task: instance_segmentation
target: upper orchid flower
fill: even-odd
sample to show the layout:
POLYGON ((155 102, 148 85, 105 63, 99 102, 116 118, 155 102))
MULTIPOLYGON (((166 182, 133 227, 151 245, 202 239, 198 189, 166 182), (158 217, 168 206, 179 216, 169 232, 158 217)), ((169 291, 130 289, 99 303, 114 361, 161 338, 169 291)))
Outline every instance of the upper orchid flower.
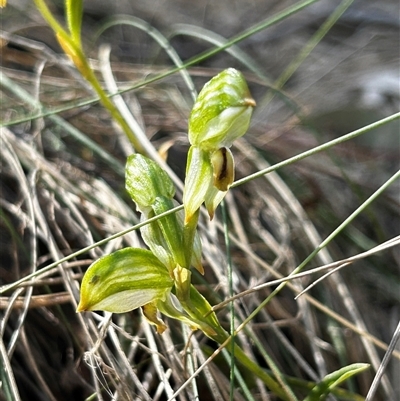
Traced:
POLYGON ((242 74, 232 68, 223 71, 205 84, 196 101, 189 118, 189 140, 192 146, 189 151, 186 171, 185 188, 183 201, 185 208, 185 223, 188 224, 204 201, 211 219, 213 218, 214 212, 234 180, 234 162, 232 154, 229 148, 235 140, 244 135, 248 129, 255 101, 251 96, 246 82, 242 74))

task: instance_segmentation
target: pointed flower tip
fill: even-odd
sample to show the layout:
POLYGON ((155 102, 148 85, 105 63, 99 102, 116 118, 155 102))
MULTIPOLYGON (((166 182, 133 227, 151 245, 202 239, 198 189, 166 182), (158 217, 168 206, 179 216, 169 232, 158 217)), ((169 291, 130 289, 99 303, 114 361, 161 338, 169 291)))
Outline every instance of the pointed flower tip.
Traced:
POLYGON ((142 306, 143 315, 150 324, 156 326, 156 329, 157 333, 161 335, 168 328, 165 324, 158 316, 158 310, 156 305, 154 302, 142 306))
POLYGON ((83 301, 80 301, 76 309, 76 313, 84 312, 88 310, 86 306, 81 302, 83 301))
POLYGON ((253 98, 249 97, 251 98, 245 98, 244 100, 244 104, 247 106, 252 107, 256 107, 256 102, 253 98))
MULTIPOLYGON (((196 221, 192 219, 195 219, 196 213, 198 209, 196 211, 192 206, 192 204, 189 198, 184 205, 184 226, 189 226, 192 222, 196 221)), ((201 206, 197 207, 200 208, 200 207, 201 206)))
POLYGON ((193 217, 193 214, 185 214, 184 225, 187 226, 189 225, 193 217))
POLYGON ((204 275, 204 268, 202 264, 199 264, 194 266, 197 271, 202 275, 204 275))

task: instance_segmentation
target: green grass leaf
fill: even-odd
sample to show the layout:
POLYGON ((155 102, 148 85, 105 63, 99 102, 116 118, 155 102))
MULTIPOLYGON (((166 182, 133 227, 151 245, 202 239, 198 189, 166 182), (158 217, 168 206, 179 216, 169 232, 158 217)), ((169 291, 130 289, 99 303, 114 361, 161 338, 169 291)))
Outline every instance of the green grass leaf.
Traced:
POLYGON ((336 387, 351 377, 369 368, 370 365, 365 363, 354 363, 356 364, 349 365, 325 376, 323 380, 315 386, 304 400, 305 401, 319 401, 324 400, 327 395, 336 387))

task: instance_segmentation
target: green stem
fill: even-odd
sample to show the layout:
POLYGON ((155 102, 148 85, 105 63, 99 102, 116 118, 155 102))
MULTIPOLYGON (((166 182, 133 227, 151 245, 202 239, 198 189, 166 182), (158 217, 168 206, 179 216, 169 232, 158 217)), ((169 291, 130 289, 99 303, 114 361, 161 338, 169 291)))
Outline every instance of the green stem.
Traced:
MULTIPOLYGON (((226 252, 227 266, 227 273, 229 285, 229 297, 232 298, 234 294, 233 283, 233 274, 232 261, 230 249, 229 231, 228 222, 228 218, 225 201, 223 200, 221 203, 222 219, 223 217, 224 235, 226 252)), ((234 387, 235 383, 234 379, 235 375, 235 346, 234 342, 235 338, 235 315, 234 302, 233 299, 229 306, 230 318, 230 335, 232 339, 230 349, 231 356, 230 369, 230 401, 233 401, 234 387)))
POLYGON ((232 338, 221 326, 217 327, 213 326, 214 330, 218 333, 212 337, 209 333, 204 333, 219 344, 221 349, 226 348, 232 356, 234 358, 245 368, 258 377, 268 388, 271 391, 285 401, 291 401, 292 399, 284 390, 280 384, 265 370, 245 354, 245 352, 235 343, 233 343, 233 347, 228 346, 232 339, 232 338))
POLYGON ((185 311, 201 329, 205 335, 220 344, 220 349, 225 348, 231 353, 233 359, 237 359, 242 365, 253 373, 262 380, 267 387, 275 394, 285 401, 294 401, 286 388, 281 386, 270 374, 260 367, 246 355, 242 349, 234 342, 234 336, 229 335, 220 324, 214 312, 211 312, 211 307, 207 300, 201 295, 193 285, 190 286, 190 296, 179 300, 182 306, 185 311))
MULTIPOLYGON (((240 364, 255 375, 276 395, 285 401, 292 401, 297 399, 291 388, 296 388, 306 390, 311 390, 317 383, 289 376, 284 376, 279 373, 279 381, 283 381, 282 385, 274 379, 273 375, 275 376, 276 372, 272 375, 247 356, 241 348, 235 343, 234 351, 235 357, 240 364)), ((331 392, 336 396, 345 399, 356 401, 361 401, 365 398, 359 395, 341 388, 333 388, 331 392)), ((222 341, 222 337, 218 337, 220 341, 214 340, 220 344, 220 349, 225 347, 230 353, 230 347, 227 346, 232 337, 225 332, 226 341, 222 341)))
POLYGON ((83 0, 65 0, 66 17, 71 37, 74 42, 81 47, 81 28, 83 12, 83 0))
MULTIPOLYGON (((70 34, 59 24, 47 6, 44 0, 34 0, 37 8, 55 33, 56 36, 63 50, 71 59, 81 74, 92 86, 99 97, 100 101, 109 112, 114 120, 118 123, 136 150, 140 153, 145 153, 144 149, 134 133, 121 114, 110 99, 108 94, 104 91, 94 72, 90 66, 80 44, 80 38, 77 38, 77 34, 81 30, 76 29, 70 34)), ((75 27, 78 22, 75 21, 75 27)))
POLYGON ((85 58, 81 60, 87 67, 86 71, 87 75, 82 74, 92 86, 98 95, 103 106, 107 108, 111 115, 114 120, 117 121, 120 126, 138 153, 146 154, 145 150, 142 145, 121 114, 109 97, 105 92, 99 82, 93 71, 88 64, 85 58))
POLYGON ((296 396, 288 384, 286 379, 280 371, 278 367, 271 357, 268 354, 263 347, 260 341, 256 335, 250 335, 251 340, 252 340, 264 358, 273 374, 279 384, 280 384, 290 400, 291 401, 298 401, 296 396))
POLYGON ((34 0, 36 6, 39 11, 50 26, 55 33, 61 34, 62 31, 67 37, 69 35, 68 34, 55 18, 47 6, 46 2, 43 0, 34 0))
POLYGON ((278 396, 283 400, 287 401, 292 400, 284 391, 279 383, 268 373, 255 362, 249 358, 239 346, 235 344, 234 351, 234 355, 237 360, 246 368, 257 376, 274 394, 278 396))

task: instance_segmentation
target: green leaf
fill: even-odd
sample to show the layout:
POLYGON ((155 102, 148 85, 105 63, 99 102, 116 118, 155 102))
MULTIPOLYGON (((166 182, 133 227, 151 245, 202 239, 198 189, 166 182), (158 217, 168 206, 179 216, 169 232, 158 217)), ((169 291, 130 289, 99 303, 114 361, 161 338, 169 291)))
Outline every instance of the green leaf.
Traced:
POLYGON ((173 281, 167 269, 150 251, 136 248, 126 248, 103 257, 93 263, 86 272, 83 278, 81 286, 81 299, 76 311, 102 310, 117 313, 127 312, 154 301, 165 299, 173 285, 173 281))
POLYGON ((305 401, 320 401, 324 400, 329 393, 336 387, 346 380, 355 375, 367 369, 371 365, 364 363, 357 363, 345 367, 331 373, 324 377, 322 381, 315 386, 304 400, 305 401))
POLYGON ((234 140, 244 135, 249 127, 252 110, 255 105, 255 102, 250 93, 246 82, 242 74, 233 68, 230 68, 223 71, 205 84, 198 97, 193 107, 189 120, 189 140, 192 145, 199 147, 204 150, 214 150, 224 147, 230 147, 234 140))
POLYGON ((126 189, 134 202, 136 203, 140 211, 147 213, 150 206, 154 203, 156 198, 162 196, 170 199, 174 196, 175 192, 174 184, 168 175, 158 164, 146 157, 139 154, 133 154, 127 158, 125 173, 125 183, 126 189))

